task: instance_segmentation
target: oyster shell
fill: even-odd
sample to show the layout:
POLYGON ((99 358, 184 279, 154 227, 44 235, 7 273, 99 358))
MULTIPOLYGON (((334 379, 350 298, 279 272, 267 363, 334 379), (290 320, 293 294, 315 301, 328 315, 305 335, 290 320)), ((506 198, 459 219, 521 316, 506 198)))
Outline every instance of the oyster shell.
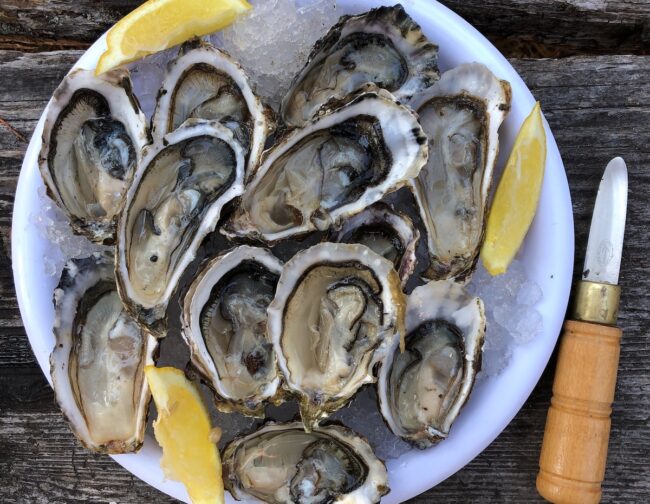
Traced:
POLYGON ((123 206, 125 195, 141 156, 142 147, 149 142, 146 120, 133 93, 129 72, 123 69, 116 69, 96 78, 93 70, 76 70, 70 73, 57 88, 47 109, 39 158, 40 172, 49 194, 70 219, 73 231, 99 243, 110 244, 114 243, 116 219, 123 206))
POLYGON ((282 103, 281 112, 284 122, 291 126, 302 126, 308 123, 328 101, 345 99, 370 83, 387 90, 400 100, 406 100, 432 85, 439 77, 437 61, 437 46, 428 41, 419 27, 400 5, 390 7, 380 7, 357 16, 343 16, 324 38, 318 41, 313 48, 306 65, 297 76, 282 103))
POLYGON ((229 237, 246 236, 272 242, 318 230, 324 230, 379 200, 387 193, 398 189, 419 173, 427 158, 426 139, 416 117, 410 109, 400 105, 386 92, 369 92, 361 95, 345 106, 315 120, 304 128, 291 132, 268 152, 254 179, 249 185, 238 209, 221 231, 229 237))
POLYGON ((57 401, 77 438, 90 450, 105 453, 123 453, 135 451, 143 444, 146 418, 150 395, 144 376, 144 365, 153 364, 153 355, 157 347, 157 341, 138 325, 124 310, 116 289, 114 278, 114 258, 112 253, 97 253, 87 258, 70 260, 66 265, 54 295, 55 312, 54 333, 57 342, 50 358, 52 382, 57 401))
POLYGON ((170 62, 161 88, 158 93, 158 98, 152 121, 152 131, 155 136, 161 137, 180 127, 188 118, 196 118, 219 121, 233 131, 235 138, 242 146, 246 153, 246 181, 251 178, 259 162, 267 136, 274 126, 272 113, 253 92, 243 69, 224 52, 199 39, 195 39, 183 45, 177 58, 170 62))
POLYGON ((388 425, 395 435, 413 443, 420 448, 425 448, 446 437, 453 422, 468 399, 477 373, 480 369, 486 324, 483 303, 480 299, 469 295, 462 286, 451 281, 433 281, 415 289, 408 299, 406 317, 406 331, 405 350, 400 352, 395 345, 381 367, 377 386, 381 412, 388 425))
POLYGON ((164 334, 166 324, 162 321, 171 295, 175 291, 181 275, 193 259, 203 238, 214 230, 224 205, 243 192, 244 162, 244 151, 229 129, 217 122, 190 118, 182 127, 169 134, 148 150, 127 194, 127 201, 119 222, 116 267, 118 288, 125 305, 135 317, 159 335, 164 334))
POLYGON ((240 246, 209 261, 195 278, 184 298, 182 334, 191 351, 191 362, 200 372, 218 396, 217 407, 223 411, 238 411, 248 415, 263 416, 265 401, 278 402, 281 379, 277 369, 275 353, 266 333, 267 317, 266 309, 274 297, 276 286, 282 271, 282 263, 267 250, 248 246, 240 246))
POLYGON ((498 130, 510 108, 511 92, 509 83, 498 79, 482 63, 463 64, 444 73, 436 85, 413 101, 412 105, 418 112, 422 126, 429 139, 429 160, 414 182, 414 191, 428 235, 427 240, 431 263, 427 276, 434 279, 453 278, 464 281, 473 271, 483 239, 489 193, 498 151, 498 130))
POLYGON ((402 287, 405 286, 416 265, 416 247, 419 240, 420 234, 409 217, 395 210, 392 206, 382 202, 378 202, 356 215, 346 220, 339 229, 331 233, 329 241, 341 243, 358 243, 366 246, 383 257, 392 262, 401 279, 402 287))
POLYGON ((224 484, 236 500, 258 499, 271 504, 353 502, 359 504, 378 503, 383 495, 389 492, 387 471, 385 466, 374 454, 368 442, 349 429, 338 425, 322 426, 307 434, 299 422, 284 424, 268 424, 252 434, 237 439, 226 447, 223 457, 224 484))
POLYGON ((393 341, 403 334, 404 299, 399 278, 391 262, 362 245, 321 243, 297 254, 285 265, 276 290, 276 296, 268 308, 268 333, 277 355, 279 367, 285 379, 285 387, 299 397, 302 420, 307 430, 317 425, 318 421, 345 404, 363 384, 374 382, 373 367, 388 351, 393 341))

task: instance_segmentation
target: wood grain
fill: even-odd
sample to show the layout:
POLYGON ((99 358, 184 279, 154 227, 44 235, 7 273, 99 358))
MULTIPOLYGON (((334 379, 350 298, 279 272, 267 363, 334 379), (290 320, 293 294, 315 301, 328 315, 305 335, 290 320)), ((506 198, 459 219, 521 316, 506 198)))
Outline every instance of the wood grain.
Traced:
POLYGON ((647 54, 650 49, 650 1, 571 0, 559 1, 535 0, 443 0, 442 2, 462 16, 489 38, 495 45, 507 55, 521 57, 556 57, 580 54, 647 54))
MULTIPOLYGON (((563 156, 572 193, 576 227, 576 272, 581 267, 591 211, 602 171, 610 158, 621 154, 628 163, 630 174, 629 210, 621 280, 623 291, 620 324, 624 332, 618 383, 613 411, 609 460, 603 488, 603 502, 650 502, 650 493, 650 344, 650 311, 648 306, 650 239, 648 196, 650 189, 650 57, 638 56, 571 57, 559 60, 516 60, 512 61, 539 100, 553 130, 563 156)), ((93 456, 78 446, 55 405, 52 394, 36 364, 23 330, 12 284, 8 251, 12 202, 25 144, 0 126, 0 320, 0 501, 10 503, 117 502, 121 503, 168 502, 173 501, 129 474, 108 458, 93 456)), ((438 486, 411 501, 415 503, 436 502, 523 503, 542 502, 534 489, 538 460, 553 374, 553 362, 526 404, 502 435, 468 466, 438 486)), ((28 54, 0 50, 0 116, 28 137, 53 89, 80 53, 73 51, 28 54)))
MULTIPOLYGON (((472 23, 509 57, 554 57, 581 54, 647 54, 650 49, 650 0, 467 0, 442 0, 443 3, 472 23)), ((115 22, 140 4, 142 0, 48 0, 4 0, 0 4, 0 49, 31 51, 84 48, 94 41, 115 22)))
MULTIPOLYGON (((592 323, 575 320, 566 320, 560 342, 553 388, 553 395, 547 417, 540 458, 540 470, 537 477, 536 486, 540 494, 552 502, 567 502, 579 504, 598 504, 601 499, 601 486, 605 473, 611 422, 611 406, 614 398, 622 332, 619 328, 592 323)), ((576 299, 585 299, 580 294, 576 294, 576 299)))
POLYGON ((75 1, 63 0, 4 0, 0 5, 0 46, 4 49, 16 49, 37 51, 88 46, 119 19, 143 2, 139 0, 79 0, 75 1))

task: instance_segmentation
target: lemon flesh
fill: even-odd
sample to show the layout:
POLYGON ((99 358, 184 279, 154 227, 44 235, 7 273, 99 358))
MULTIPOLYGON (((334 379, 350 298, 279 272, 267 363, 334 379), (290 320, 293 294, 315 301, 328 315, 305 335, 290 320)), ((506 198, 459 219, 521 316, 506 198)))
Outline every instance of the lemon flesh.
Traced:
POLYGON ((253 7, 245 0, 149 0, 115 24, 107 34, 107 49, 100 58, 96 70, 97 75, 121 65, 179 44, 195 36, 201 36, 223 29, 230 24, 240 15, 253 7))
POLYGON ((170 367, 157 368, 153 366, 145 366, 145 373, 158 413, 154 426, 155 436, 163 451, 161 466, 167 478, 182 482, 186 488, 193 504, 220 504, 224 502, 224 490, 221 472, 221 464, 219 452, 211 437, 212 430, 209 415, 195 386, 186 379, 183 371, 170 367))
POLYGON ((486 270, 493 276, 505 273, 522 244, 535 215, 541 191, 546 161, 546 136, 539 101, 524 122, 518 134, 496 191, 487 221, 485 240, 482 247, 481 256, 486 270))

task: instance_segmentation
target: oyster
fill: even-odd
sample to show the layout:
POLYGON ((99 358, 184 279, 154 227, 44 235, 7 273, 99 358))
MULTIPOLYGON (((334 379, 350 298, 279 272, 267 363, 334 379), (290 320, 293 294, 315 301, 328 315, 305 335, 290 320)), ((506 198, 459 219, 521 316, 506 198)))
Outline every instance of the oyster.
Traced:
POLYGON ((434 281, 414 289, 407 301, 405 350, 400 352, 395 345, 380 369, 378 383, 378 394, 382 415, 394 434, 413 443, 420 448, 425 448, 447 436, 451 425, 468 399, 477 373, 480 369, 486 324, 483 303, 480 299, 469 295, 462 286, 451 281, 434 281))
POLYGON ((137 450, 143 443, 146 418, 150 395, 144 376, 144 365, 153 364, 153 355, 158 342, 138 325, 124 310, 116 289, 114 278, 114 258, 112 253, 97 253, 87 258, 70 260, 67 264, 54 295, 55 311, 54 334, 57 342, 50 358, 52 382, 58 404, 78 439, 90 450, 107 453, 125 453, 137 450))
POLYGON ((266 138, 274 124, 271 111, 262 105, 261 101, 254 93, 242 68, 224 52, 199 39, 195 39, 183 45, 177 58, 169 63, 166 75, 159 91, 156 107, 152 121, 152 131, 155 136, 161 137, 181 126, 188 118, 196 118, 219 121, 233 131, 235 138, 242 146, 246 154, 246 181, 251 178, 257 166, 265 144, 266 138))
POLYGON ((419 27, 404 10, 400 4, 392 7, 380 7, 358 16, 344 16, 313 48, 306 65, 295 79, 281 106, 281 113, 285 123, 292 126, 302 126, 308 123, 328 101, 345 99, 370 83, 387 90, 400 100, 406 100, 432 85, 439 77, 437 62, 437 46, 428 41, 419 27))
POLYGON ((162 321, 170 298, 176 287, 183 272, 193 259, 203 238, 215 228, 223 206, 243 191, 244 163, 244 151, 229 129, 217 122, 190 118, 182 127, 167 135, 147 152, 127 194, 127 201, 119 222, 118 233, 117 283, 121 297, 130 312, 159 335, 164 334, 165 325, 162 321))
POLYGON ((263 416, 264 401, 277 399, 281 380, 277 370, 275 354, 266 334, 267 308, 273 298, 282 269, 282 263, 267 250, 248 246, 241 246, 209 261, 194 280, 184 298, 182 334, 191 351, 191 361, 219 396, 218 408, 225 411, 235 410, 248 415, 263 416))
POLYGON ((389 492, 386 466, 376 457, 367 441, 343 426, 333 425, 320 427, 307 434, 299 422, 284 424, 269 424, 249 435, 235 440, 226 447, 223 457, 224 484, 236 500, 256 499, 272 504, 354 502, 358 504, 378 503, 383 495, 389 492))
POLYGON ((116 69, 96 78, 93 70, 76 70, 66 76, 55 92, 47 109, 39 158, 39 168, 48 193, 62 210, 69 216, 74 232, 85 236, 95 242, 109 244, 114 243, 116 219, 123 206, 124 196, 140 158, 141 148, 149 142, 146 120, 133 93, 128 70, 116 69))
POLYGON ((428 247, 432 262, 427 276, 434 279, 454 278, 462 282, 470 275, 475 265, 483 239, 489 193, 498 150, 498 130, 510 108, 511 92, 509 83, 498 79, 483 64, 473 63, 461 65, 445 73, 434 87, 414 100, 412 105, 418 112, 422 126, 429 139, 429 160, 414 182, 414 191, 428 235, 428 247))
POLYGON ((366 246, 375 252, 392 262, 399 275, 404 288, 416 265, 416 248, 420 234, 409 217, 397 211, 389 205, 383 202, 378 202, 356 215, 345 221, 340 228, 331 234, 329 241, 347 243, 358 243, 366 246))
POLYGON ((427 158, 426 138, 413 112, 394 101, 387 92, 369 92, 361 95, 345 106, 308 124, 305 128, 293 131, 268 152, 254 179, 249 185, 238 209, 221 231, 229 237, 246 236, 272 242, 316 230, 324 230, 343 219, 360 212, 369 205, 379 200, 387 193, 398 189, 419 173, 427 158))
POLYGON ((345 404, 363 384, 375 381, 372 368, 388 351, 393 341, 403 334, 404 301, 399 278, 392 263, 362 245, 322 243, 296 254, 285 266, 276 290, 276 296, 268 308, 268 333, 277 355, 279 367, 285 379, 285 387, 299 397, 301 416, 306 429, 312 428, 322 418, 345 404))

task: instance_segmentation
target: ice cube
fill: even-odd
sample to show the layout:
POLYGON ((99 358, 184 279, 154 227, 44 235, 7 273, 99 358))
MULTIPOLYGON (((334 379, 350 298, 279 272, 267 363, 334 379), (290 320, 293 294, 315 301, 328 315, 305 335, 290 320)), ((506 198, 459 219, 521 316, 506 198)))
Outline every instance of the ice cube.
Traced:
POLYGON ((521 344, 527 343, 536 337, 541 333, 543 322, 541 314, 533 308, 520 306, 519 309, 515 328, 512 332, 513 338, 516 343, 521 344))
POLYGON ((543 297, 543 293, 541 287, 535 282, 530 280, 526 280, 522 285, 517 295, 517 304, 525 306, 534 306, 541 301, 543 297))

